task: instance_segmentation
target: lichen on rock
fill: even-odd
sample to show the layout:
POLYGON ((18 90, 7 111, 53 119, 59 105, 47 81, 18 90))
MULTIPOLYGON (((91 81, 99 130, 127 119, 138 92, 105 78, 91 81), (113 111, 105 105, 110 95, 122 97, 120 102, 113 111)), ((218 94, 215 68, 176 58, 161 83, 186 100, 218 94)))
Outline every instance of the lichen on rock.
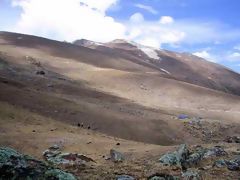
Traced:
POLYGON ((76 180, 76 178, 71 174, 55 168, 51 166, 50 166, 43 162, 35 159, 30 156, 24 155, 18 152, 13 149, 6 147, 0 147, 0 179, 33 179, 40 180, 52 178, 52 179, 65 180, 76 180))

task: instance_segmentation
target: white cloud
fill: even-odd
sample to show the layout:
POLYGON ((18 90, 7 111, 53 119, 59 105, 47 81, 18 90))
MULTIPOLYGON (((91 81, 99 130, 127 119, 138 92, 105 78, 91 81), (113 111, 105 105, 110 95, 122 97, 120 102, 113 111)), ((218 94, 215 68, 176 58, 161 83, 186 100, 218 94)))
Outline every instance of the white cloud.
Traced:
POLYGON ((160 48, 162 44, 175 44, 179 43, 184 39, 185 35, 185 33, 184 32, 169 28, 168 27, 160 26, 154 23, 143 22, 140 24, 132 24, 128 25, 128 32, 129 36, 126 37, 129 38, 139 43, 141 43, 145 45, 150 46, 157 48, 160 48))
POLYGON ((135 4, 135 6, 141 9, 143 9, 153 14, 158 14, 158 11, 153 8, 153 7, 141 4, 135 4))
POLYGON ((134 15, 130 17, 130 23, 129 21, 126 25, 127 29, 127 34, 128 34, 127 38, 135 41, 141 44, 154 47, 156 48, 160 48, 162 44, 167 44, 165 43, 172 44, 176 44, 180 42, 185 38, 185 34, 183 31, 173 28, 172 26, 159 23, 156 21, 145 21, 143 15, 137 14, 139 15, 134 14, 134 15), (138 17, 133 19, 141 20, 141 23, 132 23, 132 17, 136 17, 134 16, 138 17))
POLYGON ((72 41, 78 39, 83 38, 95 41, 104 42, 119 38, 123 38, 141 43, 145 45, 152 46, 158 48, 163 44, 167 44, 175 47, 179 46, 190 45, 194 46, 200 44, 207 44, 219 42, 223 43, 223 44, 232 40, 240 39, 240 30, 229 27, 222 24, 210 22, 203 22, 195 20, 182 20, 167 16, 159 17, 160 20, 150 21, 144 18, 144 16, 140 13, 134 13, 128 20, 120 21, 108 15, 107 13, 113 6, 117 6, 120 0, 53 0, 12 0, 13 4, 21 8, 22 12, 17 24, 12 28, 5 28, 4 30, 14 31, 22 33, 37 35, 53 39, 72 41))
POLYGON ((14 0, 13 4, 21 8, 22 10, 21 16, 17 24, 12 31, 36 35, 59 40, 73 41, 77 39, 83 38, 101 42, 105 42, 120 38, 124 38, 142 43, 145 45, 152 46, 159 48, 162 43, 176 43, 183 39, 185 35, 184 32, 173 29, 169 27, 164 28, 164 25, 157 22, 152 22, 146 21, 141 13, 136 13, 132 15, 128 21, 123 22, 119 22, 115 19, 107 15, 106 16, 106 11, 118 2, 118 0, 101 0, 101 2, 96 0, 41 0, 14 0), (110 32, 112 33, 105 33, 110 32))
POLYGON ((234 52, 230 54, 229 54, 227 58, 228 60, 232 62, 236 61, 240 61, 240 53, 238 52, 234 52))
POLYGON ((139 44, 147 45, 146 46, 159 48, 161 44, 160 44, 158 40, 153 38, 146 38, 148 37, 140 39, 138 41, 139 44))
POLYGON ((235 41, 235 40, 240 38, 240 29, 230 27, 230 26, 226 25, 223 23, 217 23, 213 21, 204 21, 196 20, 178 19, 180 20, 175 20, 175 22, 171 25, 172 29, 176 29, 179 31, 185 32, 186 37, 185 35, 184 41, 182 41, 182 45, 187 44, 191 45, 202 44, 216 44, 216 42, 221 42, 221 44, 224 44, 231 41, 235 41))
POLYGON ((237 45, 233 48, 236 50, 240 51, 240 45, 237 45))
POLYGON ((18 6, 22 8, 22 12, 21 17, 19 21, 14 30, 19 32, 33 34, 61 40, 65 40, 72 41, 76 39, 81 38, 91 39, 97 41, 103 41, 103 42, 112 40, 116 38, 123 38, 125 31, 125 26, 122 24, 117 22, 111 17, 106 15, 106 11, 112 6, 117 3, 117 0, 102 0, 100 1, 92 0, 26 0, 15 0, 12 5, 18 6), (110 32, 112 33, 105 33, 110 32))
POLYGON ((203 22, 195 20, 175 20, 172 17, 168 18, 160 18, 165 20, 161 22, 157 21, 151 21, 145 20, 140 23, 136 24, 129 23, 129 22, 125 23, 127 30, 128 34, 132 35, 126 37, 131 39, 140 43, 147 43, 144 45, 154 45, 154 47, 161 47, 162 44, 167 44, 173 46, 183 46, 188 45, 195 46, 200 44, 208 46, 217 42, 225 43, 230 42, 236 39, 240 39, 240 30, 232 28, 223 24, 211 22, 203 22))
POLYGON ((144 18, 142 14, 140 13, 136 13, 134 14, 130 17, 130 21, 134 23, 140 23, 144 21, 144 18))
POLYGON ((201 51, 193 53, 193 55, 200 57, 204 59, 212 62, 216 62, 216 61, 215 57, 208 52, 209 51, 204 50, 202 51, 201 51))
POLYGON ((161 24, 172 24, 174 21, 174 19, 170 16, 162 16, 159 21, 161 24))
POLYGON ((54 10, 58 9, 58 6, 67 5, 64 7, 70 7, 74 4, 73 3, 78 6, 79 5, 94 9, 99 11, 103 13, 112 6, 116 4, 119 1, 117 0, 104 0, 100 1, 92 0, 70 0, 68 1, 64 0, 60 1, 54 0, 47 1, 43 0, 39 1, 35 0, 12 0, 12 4, 15 6, 27 7, 32 7, 35 5, 40 5, 40 7, 44 4, 45 8, 46 7, 54 8, 51 10, 54 10), (56 5, 55 7, 56 9, 51 5, 56 5), (49 3, 46 3, 47 2, 49 3))
POLYGON ((235 58, 239 58, 240 57, 240 53, 236 52, 235 51, 232 55, 231 53, 231 57, 235 58))

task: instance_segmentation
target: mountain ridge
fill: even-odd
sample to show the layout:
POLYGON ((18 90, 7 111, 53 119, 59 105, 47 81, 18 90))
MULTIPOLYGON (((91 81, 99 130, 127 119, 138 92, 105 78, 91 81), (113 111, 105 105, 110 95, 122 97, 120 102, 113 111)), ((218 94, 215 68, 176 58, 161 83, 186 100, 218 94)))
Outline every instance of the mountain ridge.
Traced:
POLYGON ((96 44, 92 44, 89 48, 98 50, 102 52, 109 53, 113 51, 126 57, 126 54, 130 55, 129 60, 133 57, 136 63, 145 63, 169 75, 170 75, 172 71, 172 78, 175 79, 193 84, 214 89, 233 94, 240 95, 240 92, 238 92, 238 88, 240 88, 239 79, 240 81, 240 75, 232 70, 221 65, 216 63, 210 62, 200 57, 187 53, 179 53, 166 50, 159 50, 155 48, 147 47, 145 48, 150 48, 158 54, 153 56, 153 58, 141 49, 142 45, 138 45, 138 44, 127 40, 117 39, 118 40, 111 41, 107 43, 103 43, 100 45, 96 44), (225 78, 219 78, 223 76, 225 78), (158 59, 155 57, 159 57, 158 59))
MULTIPOLYGON (((216 119, 230 122, 238 120, 240 106, 239 101, 240 97, 223 91, 219 91, 215 88, 206 87, 180 80, 171 74, 176 73, 170 69, 170 75, 159 68, 169 70, 169 64, 164 68, 163 64, 158 65, 155 61, 147 61, 135 55, 140 51, 132 52, 115 49, 109 51, 110 47, 101 47, 104 49, 94 49, 78 46, 70 43, 55 41, 38 37, 19 34, 8 33, 0 34, 0 47, 1 51, 0 56, 1 60, 0 83, 1 88, 0 95, 0 100, 23 108, 71 125, 83 122, 99 132, 113 136, 132 140, 165 145, 176 144, 184 141, 184 137, 189 136, 184 130, 183 124, 175 119, 179 114, 184 113, 197 117, 200 116, 207 119, 216 119)), ((180 60, 172 58, 170 62, 177 69, 184 65, 180 60)), ((165 57, 175 56, 168 51, 166 55, 161 54, 164 63, 169 63, 165 57)), ((188 141, 194 141, 197 139, 191 139, 188 141)))

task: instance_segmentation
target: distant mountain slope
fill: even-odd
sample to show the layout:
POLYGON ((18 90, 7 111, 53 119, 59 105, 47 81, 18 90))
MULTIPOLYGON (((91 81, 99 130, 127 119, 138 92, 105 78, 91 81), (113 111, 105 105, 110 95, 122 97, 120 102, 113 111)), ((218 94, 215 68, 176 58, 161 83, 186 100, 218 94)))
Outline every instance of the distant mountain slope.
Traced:
MULTIPOLYGON (((121 39, 95 48, 95 43, 81 42, 82 46, 91 44, 91 48, 76 45, 69 43, 56 41, 34 36, 4 32, 0 32, 0 100, 35 113, 75 126, 79 123, 84 123, 84 126, 109 135, 137 141, 141 141, 165 145, 187 142, 198 142, 202 140, 191 136, 188 132, 184 131, 184 123, 176 118, 179 114, 184 113, 192 117, 202 117, 206 119, 228 121, 228 123, 239 121, 240 103, 240 97, 183 81, 176 74, 182 72, 176 68, 184 69, 187 59, 181 60, 170 58, 171 52, 165 51, 157 51, 157 56, 163 58, 163 54, 170 59, 161 60, 169 66, 165 67, 156 59, 149 57, 156 50, 146 47, 137 47, 130 43, 123 44, 121 39), (175 67, 170 67, 171 62, 175 67), (169 68, 175 68, 176 72, 169 68), (144 51, 138 48, 145 48, 144 51)), ((194 66, 186 70, 194 71, 194 67, 201 72, 198 67, 194 66)), ((207 64, 221 68, 220 66, 200 60, 207 64)))
POLYGON ((149 47, 143 46, 133 42, 119 39, 108 43, 95 43, 91 41, 84 40, 78 40, 73 43, 77 45, 99 50, 99 51, 110 54, 114 52, 130 60, 134 60, 134 62, 143 64, 150 67, 154 68, 169 75, 171 78, 197 85, 229 93, 231 94, 240 95, 240 74, 234 72, 229 69, 222 66, 205 60, 199 57, 186 53, 180 53, 163 50, 156 49, 149 47))

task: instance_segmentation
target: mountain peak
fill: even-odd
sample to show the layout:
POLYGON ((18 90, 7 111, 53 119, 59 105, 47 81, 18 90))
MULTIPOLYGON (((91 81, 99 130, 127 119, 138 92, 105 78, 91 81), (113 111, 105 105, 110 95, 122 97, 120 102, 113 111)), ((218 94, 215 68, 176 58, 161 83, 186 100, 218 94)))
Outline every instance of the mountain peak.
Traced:
POLYGON ((130 44, 137 44, 134 42, 129 40, 123 39, 115 39, 115 40, 108 42, 110 43, 121 44, 125 43, 130 44))
POLYGON ((152 47, 145 46, 129 40, 121 39, 117 39, 115 40, 114 40, 106 44, 110 44, 112 48, 113 47, 121 49, 135 50, 139 50, 141 51, 150 58, 153 59, 158 60, 161 58, 158 55, 158 49, 156 49, 152 47))
POLYGON ((79 39, 81 40, 77 40, 73 42, 73 44, 86 47, 89 47, 97 45, 102 45, 102 43, 97 42, 85 39, 79 39))

